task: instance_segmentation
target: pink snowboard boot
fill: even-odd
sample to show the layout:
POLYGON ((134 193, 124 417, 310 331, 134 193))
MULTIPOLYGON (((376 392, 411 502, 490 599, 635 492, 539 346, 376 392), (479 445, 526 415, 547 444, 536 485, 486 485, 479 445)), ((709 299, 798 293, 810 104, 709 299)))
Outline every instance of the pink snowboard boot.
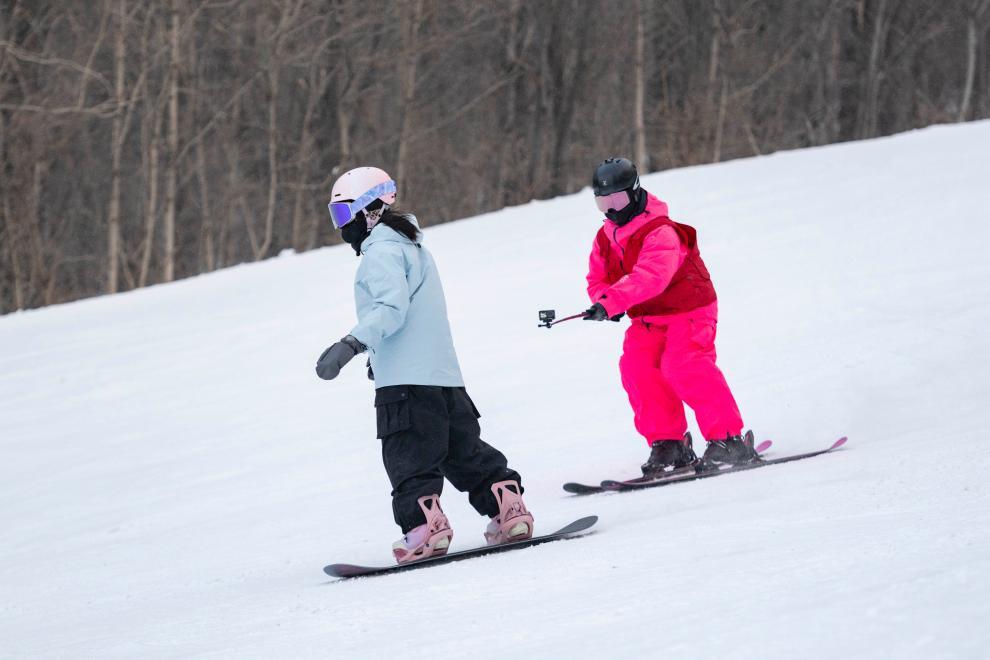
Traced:
POLYGON ((490 520, 485 533, 485 538, 488 545, 497 545, 503 543, 528 539, 533 536, 533 517, 528 511, 521 497, 519 484, 513 480, 508 480, 493 484, 491 488, 499 505, 499 514, 490 520))
POLYGON ((393 544, 393 554, 398 564, 402 564, 412 561, 446 554, 452 539, 453 534, 448 521, 440 506, 438 494, 419 498, 418 502, 426 518, 426 523, 411 530, 401 539, 393 544))

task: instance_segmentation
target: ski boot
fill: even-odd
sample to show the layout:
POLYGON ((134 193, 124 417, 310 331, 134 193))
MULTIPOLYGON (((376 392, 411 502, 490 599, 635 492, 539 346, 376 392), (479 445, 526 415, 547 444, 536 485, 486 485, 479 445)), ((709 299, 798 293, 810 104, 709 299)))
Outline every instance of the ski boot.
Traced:
POLYGON ((533 534, 533 517, 528 511, 522 499, 519 484, 513 479, 492 484, 491 489, 499 506, 499 513, 491 519, 484 534, 486 541, 488 545, 496 545, 508 542, 519 541, 531 538, 533 534))
POLYGON ((646 463, 641 466, 644 477, 655 477, 671 470, 692 465, 696 463, 698 459, 693 450, 693 443, 690 433, 686 432, 682 440, 659 440, 651 442, 651 454, 646 463))
POLYGON ((393 554, 398 564, 402 564, 412 561, 446 554, 452 539, 453 534, 448 521, 440 506, 438 494, 419 498, 418 503, 426 518, 426 523, 418 526, 406 533, 403 538, 392 545, 393 554))
POLYGON ((760 460, 754 448, 754 433, 750 430, 742 436, 728 436, 723 440, 709 441, 699 466, 699 470, 712 470, 724 465, 736 466, 749 464, 760 460))

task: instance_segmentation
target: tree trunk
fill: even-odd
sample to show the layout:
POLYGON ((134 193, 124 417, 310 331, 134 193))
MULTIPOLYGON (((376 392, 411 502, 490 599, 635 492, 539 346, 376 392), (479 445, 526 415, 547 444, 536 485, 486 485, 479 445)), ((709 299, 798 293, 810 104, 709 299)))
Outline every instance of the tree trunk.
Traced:
POLYGON ((41 218, 42 212, 43 186, 49 163, 40 160, 33 163, 28 219, 31 221, 29 226, 30 266, 30 275, 32 287, 35 293, 41 293, 41 304, 49 304, 44 295, 44 283, 48 278, 48 272, 52 265, 46 257, 45 252, 45 243, 42 237, 42 227, 41 218))
POLYGON ((234 138, 241 123, 242 105, 239 96, 235 101, 231 112, 230 129, 231 136, 227 141, 228 156, 227 183, 225 194, 225 206, 224 221, 219 231, 219 255, 218 266, 223 267, 231 261, 232 248, 230 244, 231 229, 235 224, 237 218, 238 198, 241 193, 240 143, 234 138))
POLYGON ((0 210, 3 216, 5 239, 3 243, 8 252, 12 281, 13 309, 23 309, 25 305, 24 278, 21 267, 19 251, 19 232, 11 206, 8 171, 14 168, 8 168, 7 137, 7 125, 5 113, 0 110, 0 201, 0 210))
POLYGON ((717 163, 721 161, 722 143, 723 139, 724 125, 728 95, 727 83, 727 79, 723 78, 720 92, 718 109, 715 129, 714 144, 712 158, 712 162, 717 163))
MULTIPOLYGON (((499 125, 500 132, 498 166, 495 171, 494 190, 494 198, 499 206, 504 206, 514 202, 515 198, 511 191, 514 167, 514 157, 516 145, 516 108, 519 86, 518 76, 507 88, 504 103, 501 104, 501 117, 499 125)), ((518 37, 520 29, 521 0, 511 0, 508 15, 507 35, 504 42, 502 70, 504 76, 515 76, 519 65, 518 37)))
MULTIPOLYGON (((331 170, 330 174, 332 178, 339 176, 351 163, 351 131, 354 114, 350 103, 348 91, 360 86, 357 74, 349 75, 339 69, 334 78, 334 95, 336 99, 335 110, 339 156, 336 164, 331 170)), ((310 221, 306 243, 307 249, 313 249, 318 243, 320 222, 310 221)), ((350 70, 349 62, 342 69, 350 70)), ((346 53, 341 56, 348 59, 349 55, 346 53)), ((336 29, 344 29, 338 25, 336 29)))
POLYGON ((830 27, 829 52, 828 62, 826 66, 826 104, 824 124, 824 141, 828 144, 839 139, 841 131, 841 103, 840 68, 842 59, 841 38, 838 19, 830 11, 829 16, 830 27))
POLYGON ((879 0, 873 19, 873 29, 864 87, 864 97, 861 101, 861 112, 857 137, 862 140, 876 136, 879 128, 879 99, 882 76, 881 63, 885 41, 889 27, 889 23, 886 17, 886 9, 888 0, 879 0))
POLYGON ((169 78, 168 121, 168 133, 167 137, 169 154, 166 171, 166 205, 164 219, 164 255, 163 282, 172 282, 175 277, 177 186, 178 168, 178 105, 180 62, 181 51, 179 47, 179 0, 171 0, 170 11, 170 32, 171 58, 169 78))
POLYGON ((268 156, 269 178, 266 212, 264 226, 264 238, 255 251, 255 260, 263 259, 267 254, 272 244, 274 220, 278 181, 277 154, 278 145, 277 138, 278 132, 277 107, 280 79, 280 65, 278 61, 276 47, 276 61, 269 70, 270 91, 268 133, 268 156))
POLYGON ((215 224, 210 203, 209 186, 209 177, 203 140, 198 140, 196 146, 197 174, 200 190, 203 239, 203 250, 204 267, 207 272, 215 270, 216 265, 215 238, 215 224))
POLYGON ((645 25, 649 5, 642 0, 639 4, 636 20, 635 69, 634 129, 635 133, 635 161, 641 173, 646 173, 650 171, 650 164, 646 144, 646 134, 644 116, 645 94, 645 25))
MULTIPOLYGON (((716 90, 723 91, 724 87, 718 85, 722 29, 720 17, 720 5, 717 0, 715 1, 712 12, 712 35, 709 50, 709 64, 707 82, 707 93, 706 114, 709 118, 709 125, 714 133, 708 133, 712 140, 713 145, 712 149, 713 157, 717 161, 721 148, 721 123, 718 119, 722 112, 725 100, 724 94, 720 94, 717 106, 715 96, 716 90)), ((691 161, 696 163, 698 156, 692 152, 691 161)))
POLYGON ((161 121, 156 109, 151 110, 153 125, 152 135, 149 142, 148 173, 147 172, 148 192, 145 216, 145 226, 142 255, 137 286, 143 287, 147 284, 151 263, 157 219, 158 190, 159 186, 160 136, 160 129, 161 121))
POLYGON ((299 253, 303 248, 303 225, 304 219, 302 198, 307 190, 303 184, 306 179, 307 166, 310 158, 311 142, 309 123, 311 119, 314 105, 313 100, 315 93, 310 79, 309 93, 307 104, 302 123, 296 170, 296 189, 293 202, 292 231, 291 243, 294 250, 299 253))
POLYGON ((111 188, 108 214, 107 293, 116 293, 118 289, 118 277, 121 258, 121 165, 124 136, 123 126, 125 109, 124 105, 125 97, 124 93, 126 17, 126 0, 118 0, 116 4, 114 60, 115 76, 115 94, 116 108, 112 122, 111 149, 111 188))
POLYGON ((24 285, 18 250, 17 229, 13 221, 8 197, 4 194, 2 206, 6 239, 3 243, 7 249, 12 273, 13 310, 23 309, 25 305, 24 285))
POLYGON ((402 118, 399 138, 395 181, 396 179, 400 199, 408 188, 406 184, 406 172, 413 116, 412 105, 415 97, 418 54, 418 41, 417 37, 422 16, 423 0, 413 0, 413 9, 411 17, 407 12, 402 11, 403 31, 403 49, 400 67, 400 84, 402 103, 402 118))
MULTIPOLYGON (((210 200, 210 175, 207 165, 205 139, 195 139, 195 165, 197 182, 199 187, 201 228, 202 241, 201 245, 199 271, 211 272, 215 269, 216 254, 215 247, 215 220, 213 216, 210 200)), ((199 71, 199 64, 197 47, 205 44, 200 44, 194 39, 189 39, 189 46, 188 69, 196 75, 199 71)), ((209 111, 209 103, 203 103, 203 94, 199 93, 190 98, 191 111, 194 118, 194 123, 198 124, 196 117, 205 105, 209 111)))
MULTIPOLYGON (((237 221, 238 197, 241 193, 242 179, 240 156, 241 142, 238 138, 243 120, 243 97, 239 94, 235 94, 228 119, 225 123, 226 129, 222 143, 222 152, 226 165, 225 187, 223 191, 221 224, 217 232, 217 257, 216 266, 221 269, 234 261, 232 234, 237 221)), ((248 7, 243 2, 239 8, 238 18, 233 29, 233 51, 240 58, 245 49, 245 34, 248 23, 248 7)))
MULTIPOLYGON (((105 6, 107 9, 103 19, 101 19, 98 31, 95 37, 89 35, 89 42, 93 44, 89 51, 89 55, 84 65, 84 69, 91 70, 94 68, 94 63, 97 57, 102 50, 108 27, 114 19, 114 14, 119 12, 114 12, 112 5, 112 0, 108 0, 105 6)), ((87 93, 92 76, 81 76, 76 104, 80 108, 84 107, 87 93)), ((123 16, 117 16, 118 23, 115 27, 119 30, 122 24, 123 16)))
POLYGON ((966 120, 969 110, 974 83, 976 66, 977 44, 977 32, 975 19, 971 14, 967 21, 967 62, 964 87, 959 112, 957 116, 957 121, 961 122, 966 120))
POLYGON ((578 95, 588 74, 588 59, 591 54, 586 45, 593 18, 583 16, 574 20, 568 30, 570 38, 566 44, 551 36, 550 54, 553 90, 547 90, 553 97, 549 107, 553 108, 551 119, 553 140, 550 153, 550 186, 546 193, 552 195, 558 195, 568 192, 568 177, 564 170, 564 154, 568 145, 567 140, 577 107, 578 95))
MULTIPOLYGON (((330 77, 326 75, 315 64, 310 67, 309 92, 301 130, 299 153, 297 164, 297 185, 293 210, 292 246, 299 253, 307 248, 307 237, 313 233, 305 224, 306 220, 304 196, 310 196, 314 193, 306 185, 309 179, 307 175, 314 148, 312 121, 320 102, 329 84, 330 77)), ((309 222, 316 223, 315 215, 309 222)))

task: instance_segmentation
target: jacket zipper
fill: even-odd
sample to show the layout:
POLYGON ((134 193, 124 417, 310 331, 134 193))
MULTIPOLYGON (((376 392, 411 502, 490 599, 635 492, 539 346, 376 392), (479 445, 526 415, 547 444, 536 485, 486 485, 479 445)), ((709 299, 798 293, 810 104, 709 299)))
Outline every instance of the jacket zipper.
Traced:
POLYGON ((624 262, 624 249, 619 243, 617 237, 618 225, 613 230, 613 239, 615 244, 618 248, 620 252, 620 266, 624 274, 629 274, 625 267, 624 262))

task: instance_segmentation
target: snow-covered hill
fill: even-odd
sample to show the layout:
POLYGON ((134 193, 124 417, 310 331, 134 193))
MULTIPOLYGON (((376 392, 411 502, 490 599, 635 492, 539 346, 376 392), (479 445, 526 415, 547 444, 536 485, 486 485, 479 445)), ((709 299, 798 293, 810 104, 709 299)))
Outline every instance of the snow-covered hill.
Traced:
MULTIPOLYGON (((819 459, 643 493, 574 498, 560 491, 562 481, 634 475, 647 450, 635 434, 616 368, 624 324, 570 323, 549 331, 536 328, 536 310, 581 311, 587 252, 599 222, 589 192, 530 204, 427 230, 427 240, 445 278, 454 335, 470 391, 482 412, 484 433, 523 475, 539 532, 593 512, 601 517, 597 533, 588 538, 383 578, 333 583, 320 570, 330 561, 387 562, 395 529, 374 426, 371 385, 357 363, 331 384, 313 376, 315 357, 353 325, 350 281, 358 262, 346 246, 290 255, 168 285, 0 318, 0 657, 420 657, 923 658, 988 658, 990 601, 990 375, 990 123, 985 122, 651 175, 643 185, 670 203, 672 217, 696 226, 720 296, 719 358, 749 425, 780 454, 816 449, 847 433, 848 449, 819 459)), ((449 485, 443 500, 455 530, 454 549, 480 544, 484 523, 449 485)))

